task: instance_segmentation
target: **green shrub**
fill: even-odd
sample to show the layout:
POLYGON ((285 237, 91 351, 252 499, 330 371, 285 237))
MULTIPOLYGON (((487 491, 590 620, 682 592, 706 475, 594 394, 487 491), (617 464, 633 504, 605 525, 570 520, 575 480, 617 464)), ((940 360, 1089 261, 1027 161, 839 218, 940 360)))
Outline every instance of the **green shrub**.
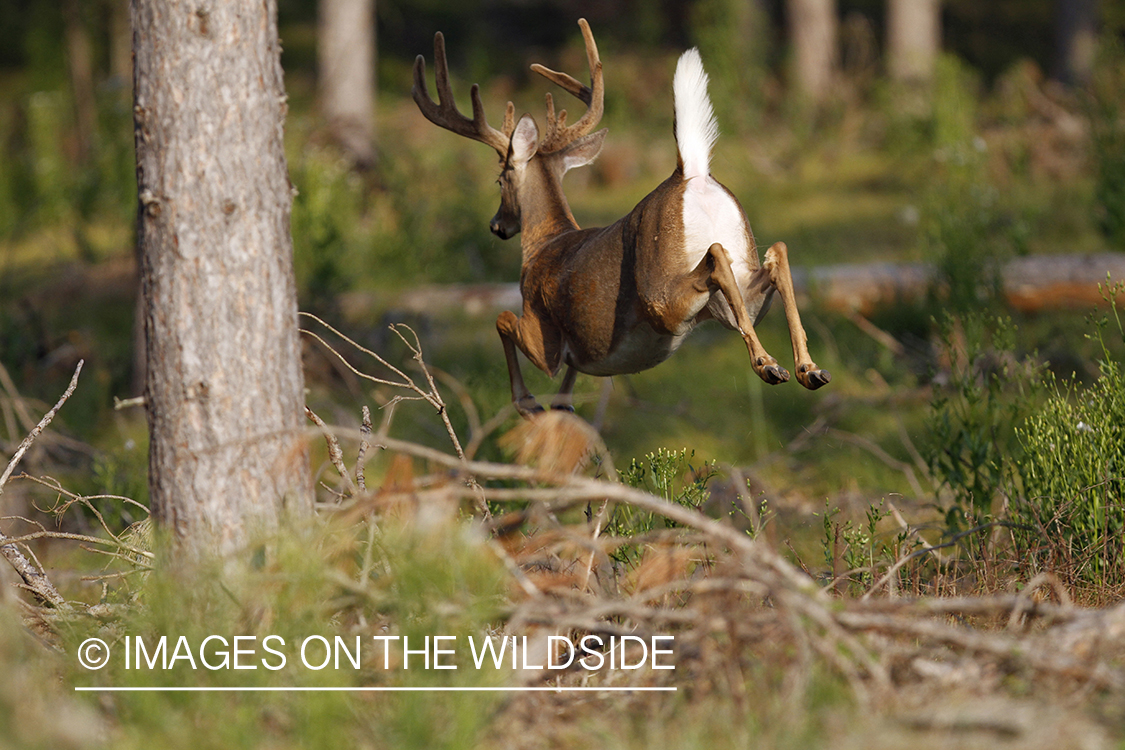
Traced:
POLYGON ((944 355, 949 360, 949 371, 935 378, 931 403, 926 422, 930 439, 925 446, 926 458, 933 478, 953 496, 946 517, 947 524, 953 531, 979 522, 993 515, 993 503, 997 496, 1018 493, 1019 478, 1017 467, 1022 448, 1014 430, 1030 413, 1038 396, 1041 367, 1031 358, 1018 359, 1015 354, 1014 327, 1009 319, 971 314, 958 318, 947 315, 941 324, 941 342, 944 355))
POLYGON ((346 162, 324 150, 310 149, 292 160, 290 174, 298 193, 293 202, 291 223, 294 245, 294 264, 302 306, 318 310, 331 306, 339 293, 349 289, 347 251, 354 237, 363 226, 363 194, 361 181, 350 169, 346 162))
MULTIPOLYGON (((709 497, 708 482, 717 475, 714 461, 705 463, 697 469, 691 464, 696 452, 684 448, 678 452, 661 448, 647 455, 640 461, 633 459, 629 468, 622 473, 622 481, 629 486, 647 491, 672 503, 699 510, 709 497)), ((657 518, 651 513, 623 505, 615 508, 605 530, 612 536, 633 536, 647 533, 657 528, 657 518)), ((639 558, 639 551, 623 545, 614 554, 614 559, 622 563, 634 561, 639 558)), ((672 521, 662 518, 662 526, 668 529, 677 525, 672 521)))
MULTIPOLYGON (((1122 583, 1122 551, 1125 528, 1125 369, 1109 348, 1105 338, 1110 319, 1109 315, 1098 320, 1095 337, 1101 344, 1100 377, 1085 389, 1072 381, 1061 387, 1052 381, 1052 392, 1043 407, 1030 415, 1016 431, 1023 453, 1019 468, 1024 489, 1024 500, 1016 505, 1016 515, 1023 525, 1015 529, 1016 542, 1041 565, 1068 570, 1073 577, 1093 584, 1122 583)), ((1110 305, 1116 334, 1125 344, 1125 331, 1117 305, 1110 305)), ((1112 292, 1125 293, 1125 285, 1119 284, 1112 292)))
POLYGON ((942 305, 958 311, 972 311, 1001 297, 1001 264, 1011 256, 1027 254, 1032 227, 1027 218, 995 184, 988 170, 988 143, 976 133, 976 89, 980 86, 971 70, 954 58, 947 56, 941 59, 936 75, 933 113, 934 178, 924 200, 923 235, 927 252, 937 269, 942 305))

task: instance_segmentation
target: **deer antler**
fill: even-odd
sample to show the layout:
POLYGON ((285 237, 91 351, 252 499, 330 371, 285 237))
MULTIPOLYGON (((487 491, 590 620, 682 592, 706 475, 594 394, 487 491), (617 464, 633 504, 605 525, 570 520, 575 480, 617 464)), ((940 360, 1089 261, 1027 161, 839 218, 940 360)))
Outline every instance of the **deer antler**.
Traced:
POLYGON ((546 94, 547 121, 545 135, 538 149, 540 153, 555 152, 593 131, 602 117, 604 106, 604 86, 602 65, 590 27, 584 18, 578 22, 583 34, 592 81, 592 88, 581 83, 566 73, 551 70, 540 64, 532 64, 531 69, 567 91, 587 105, 587 111, 573 126, 566 126, 566 110, 560 111, 556 118, 552 94, 546 94))
POLYGON ((425 79, 425 62, 422 54, 417 57, 414 66, 414 84, 412 88, 412 96, 424 116, 438 126, 465 137, 485 143, 493 147, 502 159, 506 157, 515 123, 514 106, 510 101, 507 105, 502 130, 496 130, 487 123, 477 84, 473 84, 470 92, 473 114, 472 120, 461 114, 456 105, 450 85, 443 33, 437 32, 434 41, 436 86, 439 101, 435 103, 430 97, 425 79))

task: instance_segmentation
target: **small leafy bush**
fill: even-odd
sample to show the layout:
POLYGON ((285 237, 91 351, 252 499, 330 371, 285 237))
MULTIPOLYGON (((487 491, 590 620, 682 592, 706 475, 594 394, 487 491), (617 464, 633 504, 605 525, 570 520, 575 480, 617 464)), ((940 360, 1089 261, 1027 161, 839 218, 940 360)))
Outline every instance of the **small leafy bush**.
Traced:
MULTIPOLYGON (((1125 344, 1125 330, 1119 309, 1111 304, 1111 313, 1097 321, 1094 336, 1101 345, 1098 380, 1086 389, 1072 382, 1061 387, 1052 381, 1053 391, 1042 408, 1029 415, 1016 432, 1024 455, 1019 465, 1025 500, 1016 506, 1016 516, 1023 523, 1015 529, 1016 543, 1041 565, 1070 571, 1073 577, 1090 583, 1116 585, 1123 581, 1122 553, 1125 529, 1125 369, 1105 339, 1108 333, 1118 336, 1125 344)), ((1112 304, 1114 294, 1125 293, 1125 285, 1119 284, 1106 295, 1112 304)))
POLYGON ((950 530, 961 529, 991 517, 995 500, 998 496, 1018 494, 1020 485, 1018 467, 1022 448, 1015 430, 1031 412, 1039 396, 1041 367, 1030 358, 1019 359, 1015 354, 1014 327, 1009 319, 970 314, 959 318, 947 315, 941 324, 941 346, 950 368, 935 378, 930 409, 926 422, 930 439, 925 447, 927 463, 936 482, 950 493, 952 500, 945 518, 950 530))
MULTIPOLYGON (((704 463, 698 469, 692 465, 696 451, 685 448, 678 451, 660 449, 647 455, 641 460, 633 459, 629 468, 622 473, 622 481, 629 486, 647 491, 672 503, 699 510, 709 497, 708 482, 717 475, 714 461, 704 463)), ((627 506, 616 507, 607 525, 607 533, 613 536, 636 536, 656 530, 658 521, 653 514, 627 506)), ((622 563, 632 562, 639 557, 639 551, 623 545, 614 554, 614 559, 622 563)), ((661 519, 663 529, 674 527, 675 523, 667 519, 661 519)))

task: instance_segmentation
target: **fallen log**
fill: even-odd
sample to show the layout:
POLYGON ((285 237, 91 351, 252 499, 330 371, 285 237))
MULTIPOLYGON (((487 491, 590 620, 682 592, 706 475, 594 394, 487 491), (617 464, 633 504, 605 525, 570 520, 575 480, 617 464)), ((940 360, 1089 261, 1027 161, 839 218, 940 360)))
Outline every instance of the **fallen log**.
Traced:
MULTIPOLYGON (((1102 301, 1099 284, 1104 286, 1108 276, 1115 280, 1125 280, 1125 253, 1102 253, 1086 255, 1053 255, 1022 257, 1009 261, 1001 271, 1002 288, 1006 302, 1017 311, 1028 312, 1056 309, 1081 309, 1093 307, 1102 301)), ((939 281, 936 269, 931 263, 883 263, 843 264, 791 269, 795 288, 803 303, 813 302, 829 310, 867 315, 874 310, 899 302, 921 299, 939 281)), ((416 314, 423 314, 460 308, 470 315, 492 314, 503 309, 518 310, 522 304, 518 285, 514 283, 495 284, 462 284, 426 286, 406 291, 397 298, 394 308, 416 314)), ((366 296, 350 295, 345 307, 357 312, 368 307, 375 301, 366 296)))

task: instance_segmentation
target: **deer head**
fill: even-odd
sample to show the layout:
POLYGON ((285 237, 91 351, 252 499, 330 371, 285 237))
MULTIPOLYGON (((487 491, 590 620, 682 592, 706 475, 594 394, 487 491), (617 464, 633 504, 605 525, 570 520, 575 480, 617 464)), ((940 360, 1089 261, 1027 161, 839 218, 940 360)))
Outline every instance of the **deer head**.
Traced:
POLYGON ((419 55, 415 62, 412 95, 423 115, 436 125, 462 136, 491 145, 499 156, 501 167, 499 180, 501 195, 500 207, 490 222, 490 230, 501 239, 510 239, 527 226, 541 234, 554 234, 560 229, 577 228, 561 187, 562 176, 570 169, 590 163, 600 154, 607 130, 593 131, 603 114, 604 86, 602 67, 591 31, 585 20, 579 22, 583 34, 591 76, 591 86, 586 86, 567 74, 534 63, 530 68, 587 104, 587 110, 577 122, 568 126, 566 109, 556 114, 552 94, 546 93, 546 127, 542 140, 535 119, 526 113, 515 123, 513 103, 508 102, 502 127, 499 131, 487 124, 477 83, 470 88, 473 118, 465 117, 456 107, 451 89, 443 34, 435 34, 435 61, 438 102, 430 98, 426 82, 424 57, 419 55))

